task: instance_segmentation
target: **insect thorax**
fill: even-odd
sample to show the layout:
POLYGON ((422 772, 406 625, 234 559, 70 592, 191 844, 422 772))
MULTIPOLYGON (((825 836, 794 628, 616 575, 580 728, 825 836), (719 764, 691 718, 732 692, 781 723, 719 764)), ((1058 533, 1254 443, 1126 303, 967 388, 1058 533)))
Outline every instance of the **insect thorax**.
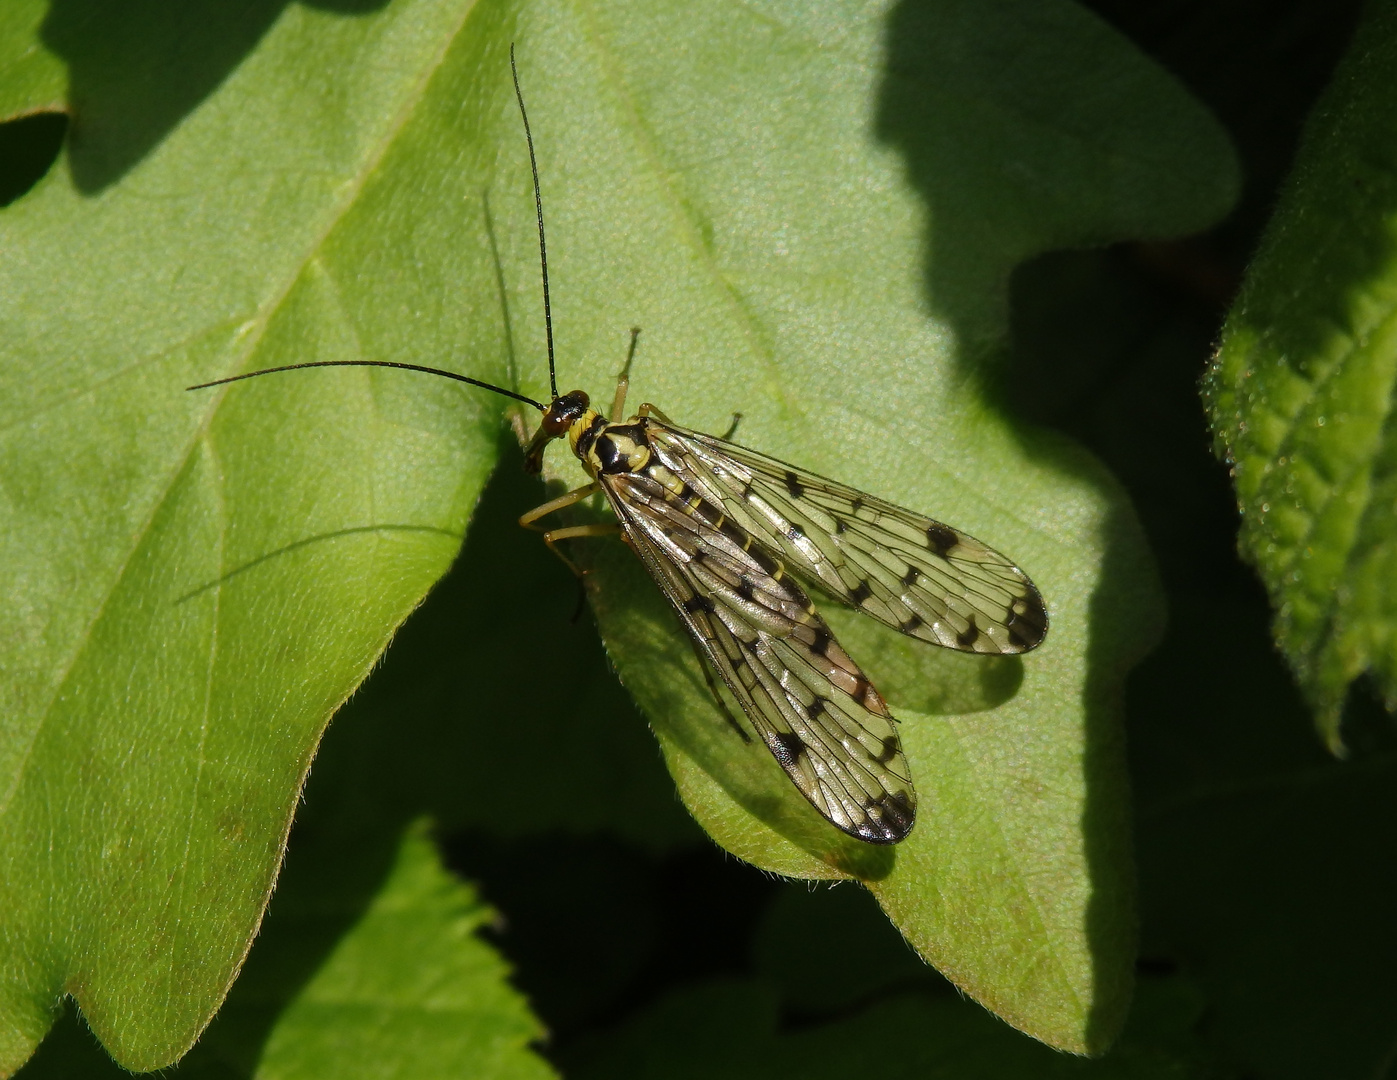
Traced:
POLYGON ((595 410, 590 409, 573 423, 569 430, 569 438, 573 451, 590 475, 633 473, 645 469, 652 459, 646 420, 641 417, 633 417, 622 423, 612 423, 595 410))

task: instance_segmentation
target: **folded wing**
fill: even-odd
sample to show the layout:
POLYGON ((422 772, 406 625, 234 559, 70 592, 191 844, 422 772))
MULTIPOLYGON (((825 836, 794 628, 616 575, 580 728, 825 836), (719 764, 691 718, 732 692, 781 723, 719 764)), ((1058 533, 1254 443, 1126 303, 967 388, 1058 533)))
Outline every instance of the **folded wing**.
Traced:
POLYGON ((700 496, 721 506, 732 521, 781 556, 790 568, 843 602, 912 637, 957 650, 989 654, 1017 654, 1036 648, 1046 634, 1049 619, 1040 594, 1026 575, 1007 558, 972 537, 935 520, 722 439, 650 419, 650 444, 672 470, 686 477, 700 496))
POLYGON ((851 835, 872 843, 895 843, 908 835, 915 818, 915 796, 908 767, 887 704, 837 642, 803 591, 776 558, 748 540, 713 501, 682 500, 644 473, 628 473, 600 478, 636 552, 742 710, 795 785, 827 820, 851 835))

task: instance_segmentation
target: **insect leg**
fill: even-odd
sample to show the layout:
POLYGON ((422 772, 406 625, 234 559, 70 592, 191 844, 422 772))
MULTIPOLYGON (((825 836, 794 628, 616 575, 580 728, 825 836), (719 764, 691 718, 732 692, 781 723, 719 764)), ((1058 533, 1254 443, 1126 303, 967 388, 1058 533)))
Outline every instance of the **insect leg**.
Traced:
POLYGON ((590 536, 614 535, 622 531, 618 522, 606 522, 564 527, 559 529, 546 530, 535 524, 542 517, 575 504, 589 497, 600 488, 596 482, 566 493, 535 508, 518 518, 521 527, 543 532, 543 539, 551 551, 556 555, 580 578, 584 573, 556 545, 559 540, 590 536))
POLYGON ((521 516, 517 521, 521 526, 536 531, 548 531, 533 525, 537 520, 547 515, 575 504, 591 496, 599 489, 599 485, 594 482, 560 496, 533 509, 521 516))
POLYGON ((720 693, 714 679, 710 664, 698 642, 691 634, 686 633, 697 658, 709 690, 728 723, 737 733, 745 743, 749 743, 753 740, 746 730, 737 722, 720 693))
POLYGON ((731 441, 743 417, 742 412, 734 412, 731 423, 729 427, 720 438, 724 441, 731 441))
POLYGON ((662 422, 668 424, 672 425, 673 423, 662 411, 652 404, 647 402, 641 405, 638 415, 643 418, 653 415, 662 422))
POLYGON ((638 338, 640 331, 640 327, 633 327, 631 331, 631 338, 624 367, 618 377, 614 399, 610 414, 611 422, 621 422, 624 418, 624 407, 629 385, 629 371, 636 351, 638 338))
POLYGON ((582 578, 586 572, 581 569, 556 546, 558 541, 583 537, 616 535, 622 531, 619 523, 597 523, 566 527, 545 532, 543 538, 549 549, 569 567, 577 577, 582 578))

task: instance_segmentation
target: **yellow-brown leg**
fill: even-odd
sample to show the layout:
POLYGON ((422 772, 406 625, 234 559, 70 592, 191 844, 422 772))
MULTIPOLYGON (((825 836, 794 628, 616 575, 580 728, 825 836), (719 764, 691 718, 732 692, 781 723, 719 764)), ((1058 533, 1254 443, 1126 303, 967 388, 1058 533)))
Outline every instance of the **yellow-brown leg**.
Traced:
POLYGON ((571 526, 545 532, 542 537, 551 551, 580 578, 584 577, 586 572, 580 568, 555 545, 559 541, 573 538, 616 535, 622 532, 619 523, 595 523, 585 525, 571 526))
POLYGON ((599 490, 599 485, 595 482, 564 494, 533 509, 519 518, 519 524, 525 528, 543 533, 543 539, 550 549, 577 577, 582 577, 584 572, 556 546, 557 541, 585 536, 613 535, 621 530, 618 523, 599 523, 548 530, 535 524, 540 518, 584 500, 599 490))
POLYGON ((599 485, 593 482, 540 505, 521 516, 517 521, 521 526, 536 531, 549 531, 533 525, 537 520, 549 514, 575 504, 595 494, 599 489, 599 485))
POLYGON ((636 351, 638 338, 640 331, 640 327, 633 327, 626 361, 621 373, 619 374, 610 415, 611 422, 616 423, 621 422, 624 418, 624 409, 629 383, 629 371, 636 351))
POLYGON ((647 402, 642 404, 637 414, 643 418, 650 416, 654 416, 664 423, 672 425, 673 423, 662 411, 652 404, 647 402))

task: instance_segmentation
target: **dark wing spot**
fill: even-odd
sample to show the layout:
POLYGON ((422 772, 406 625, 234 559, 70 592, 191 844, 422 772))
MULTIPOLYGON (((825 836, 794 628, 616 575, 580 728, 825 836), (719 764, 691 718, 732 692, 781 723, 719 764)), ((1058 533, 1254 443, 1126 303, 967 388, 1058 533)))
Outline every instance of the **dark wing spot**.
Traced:
POLYGON ((795 498, 801 498, 804 493, 804 487, 800 483, 798 478, 793 471, 787 470, 784 478, 786 487, 789 493, 795 498))
POLYGON ((1006 625, 1012 628, 1026 639, 1026 648, 1033 648, 1042 641, 1046 634, 1048 621, 1046 610, 1036 592, 1032 596, 1016 599, 1011 606, 1006 625))
POLYGON ((828 630, 823 627, 817 627, 814 633, 814 639, 809 646, 812 654, 821 657, 825 657, 829 646, 832 640, 832 636, 828 630))
POLYGON ((924 625, 924 620, 920 615, 914 614, 899 625, 900 632, 910 634, 924 625))
POLYGON ((786 535, 789 540, 796 541, 803 539, 806 535, 802 527, 797 524, 792 524, 788 529, 786 535))
POLYGON ((874 758, 878 764, 887 765, 896 757, 900 749, 897 735, 888 735, 882 741, 882 751, 874 758))
POLYGON ((794 768, 800 755, 805 752, 806 746, 802 739, 793 732, 774 732, 771 738, 770 748, 782 767, 788 770, 794 768))
POLYGON ((872 596, 873 591, 867 579, 863 579, 855 588, 850 591, 849 596, 851 602, 856 605, 861 605, 872 596))
POLYGON ((1020 613, 1017 609, 1022 605, 1023 601, 1016 601, 1010 609, 1004 624, 1010 644, 1018 651, 1028 651, 1041 643, 1046 633, 1046 617, 1041 608, 1027 613, 1020 613))
POLYGON ((696 594, 683 601, 682 606, 685 611, 691 614, 699 612, 712 613, 716 610, 716 605, 711 598, 696 594))
POLYGON ((753 495, 753 487, 752 483, 749 479, 743 486, 742 491, 742 496, 744 500, 750 501, 753 495))
POLYGON ((809 705, 804 708, 809 719, 814 719, 822 714, 826 711, 826 704, 825 699, 816 696, 809 705))
POLYGON ((749 576, 744 574, 740 578, 738 586, 736 590, 738 596, 746 600, 750 601, 754 599, 755 591, 754 583, 749 576))
POLYGON ((933 522, 928 525, 926 531, 928 546, 937 555, 944 557, 959 543, 959 536, 954 530, 940 523, 933 522))
POLYGON ((907 795, 902 792, 889 792, 880 803, 885 823, 897 834, 897 840, 905 837, 910 831, 914 822, 915 811, 907 795))
POLYGON ((890 792, 866 805, 867 820, 856 827, 856 834, 866 842, 888 845, 897 843, 906 838, 914 823, 915 810, 908 795, 902 792, 890 792))
POLYGON ((850 502, 850 510, 856 515, 865 505, 864 500, 860 497, 856 497, 850 502))
POLYGON ((885 703, 876 689, 866 681, 860 698, 860 704, 868 711, 881 716, 888 716, 889 712, 885 703))
POLYGON ((981 632, 976 623, 974 616, 972 615, 969 620, 968 626, 966 630, 956 636, 957 643, 963 648, 968 649, 972 648, 980 636, 981 632))
POLYGON ((918 567, 909 565, 908 569, 901 580, 901 584, 905 587, 911 587, 918 581, 921 576, 921 572, 918 567))
POLYGON ((835 535, 840 535, 844 533, 848 530, 848 525, 846 521, 838 517, 833 517, 835 535))

